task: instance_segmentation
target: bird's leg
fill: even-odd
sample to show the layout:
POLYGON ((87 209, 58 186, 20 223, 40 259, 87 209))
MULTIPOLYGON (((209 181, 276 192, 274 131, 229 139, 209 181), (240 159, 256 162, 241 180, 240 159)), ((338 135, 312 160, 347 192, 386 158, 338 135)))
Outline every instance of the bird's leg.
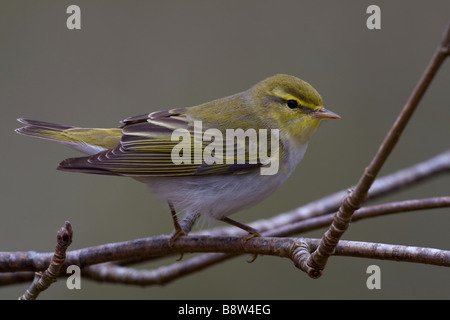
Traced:
MULTIPOLYGON (((244 230, 248 232, 248 234, 242 238, 242 245, 246 245, 244 244, 250 239, 255 237, 259 237, 261 236, 257 230, 249 226, 236 221, 231 219, 227 217, 222 217, 220 220, 234 226, 244 230)), ((252 260, 248 261, 250 263, 256 260, 258 254, 253 254, 252 260)))
POLYGON ((181 227, 183 231, 187 234, 191 231, 192 227, 200 215, 201 214, 197 212, 193 213, 189 213, 189 211, 183 218, 180 224, 181 227))
POLYGON ((257 230, 249 226, 236 221, 231 219, 227 217, 223 217, 219 219, 224 222, 244 230, 248 232, 248 235, 243 238, 244 243, 250 239, 255 237, 259 237, 261 236, 257 230))
POLYGON ((171 247, 172 247, 174 243, 175 240, 180 236, 188 235, 183 231, 183 230, 178 222, 177 214, 173 205, 171 202, 168 202, 169 208, 170 208, 173 221, 175 229, 169 241, 170 248, 171 247))

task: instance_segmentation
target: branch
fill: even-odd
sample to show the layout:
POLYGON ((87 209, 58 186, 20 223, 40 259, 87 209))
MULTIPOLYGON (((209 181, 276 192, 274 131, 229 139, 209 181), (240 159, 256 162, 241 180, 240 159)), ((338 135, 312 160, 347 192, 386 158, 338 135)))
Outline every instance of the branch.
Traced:
MULTIPOLYGON (((83 276, 99 281, 145 286, 158 284, 163 285, 194 272, 199 271, 210 265, 224 260, 230 257, 234 257, 238 255, 233 251, 232 253, 212 253, 193 258, 183 262, 161 267, 155 270, 138 270, 133 268, 118 266, 112 263, 107 263, 93 266, 83 269, 83 276)), ((397 261, 422 263, 426 264, 450 267, 450 251, 431 248, 425 248, 396 245, 342 240, 337 246, 335 255, 397 261)), ((238 251, 240 237, 232 244, 239 253, 255 253, 282 257, 291 259, 295 266, 303 271, 308 272, 307 260, 311 251, 316 249, 321 239, 299 238, 276 238, 262 237, 249 240, 245 247, 238 251)), ((223 238, 209 238, 219 245, 223 238)), ((183 237, 183 241, 192 237, 183 237)), ((211 243, 212 247, 216 245, 211 243)))
POLYGON ((72 241, 72 236, 73 234, 71 224, 66 220, 65 226, 60 229, 57 234, 57 243, 53 257, 51 262, 48 268, 43 272, 36 272, 32 283, 30 287, 22 296, 17 299, 22 300, 35 300, 41 292, 47 289, 52 283, 56 282, 60 272, 62 266, 65 260, 66 255, 66 251, 72 241))
MULTIPOLYGON (((450 196, 445 196, 443 197, 438 197, 422 199, 409 200, 389 203, 364 207, 354 212, 351 222, 355 222, 364 219, 390 214, 413 211, 438 208, 450 207, 450 196)), ((284 226, 266 234, 269 236, 286 236, 317 229, 328 226, 333 220, 335 214, 327 214, 317 217, 311 218, 307 220, 301 221, 288 225, 284 226)))
MULTIPOLYGON (((36 280, 27 294, 34 298, 56 280, 60 269, 76 263, 83 271, 83 276, 100 281, 109 281, 140 285, 163 284, 239 254, 257 254, 278 256, 291 259, 297 267, 305 271, 310 271, 306 261, 311 251, 316 248, 321 240, 302 238, 281 238, 265 237, 250 239, 243 246, 241 237, 224 237, 194 236, 182 237, 171 247, 168 243, 169 236, 162 235, 148 238, 104 245, 68 252, 63 266, 64 258, 61 253, 61 242, 57 247, 49 271, 55 264, 59 269, 51 271, 52 275, 44 288, 39 287, 36 280), (189 260, 154 270, 140 270, 119 266, 110 262, 129 258, 138 257, 142 258, 177 253, 181 252, 221 252, 199 256, 189 260), (55 256, 59 257, 56 264, 55 256)), ((445 266, 449 266, 450 262, 447 258, 450 252, 437 249, 399 246, 358 242, 345 242, 335 254, 341 255, 424 263, 445 266), (400 251, 405 253, 393 256, 393 252, 400 251)), ((365 218, 398 212, 435 208, 450 207, 450 196, 435 198, 397 202, 364 208, 355 213, 354 217, 358 220, 365 218)), ((21 252, 8 254, 12 260, 27 258, 21 261, 19 270, 7 270, 14 271, 35 268, 46 264, 51 253, 21 252)), ((332 218, 332 214, 310 220, 300 222, 309 226, 320 227, 329 223, 332 218)), ((25 276, 30 277, 30 273, 25 276)))
MULTIPOLYGON (((138 270, 131 268, 126 268, 113 263, 100 264, 83 269, 83 275, 97 281, 107 281, 115 283, 122 283, 140 285, 150 285, 157 284, 162 285, 215 264, 237 256, 237 254, 215 253, 207 253, 188 260, 159 268, 155 270, 138 270)), ((379 244, 372 244, 364 242, 352 242, 346 241, 338 250, 336 255, 355 256, 369 258, 375 258, 402 261, 417 262, 445 266, 447 262, 443 262, 437 257, 441 255, 448 256, 449 252, 440 250, 415 247, 398 246, 379 244), (395 250, 403 251, 403 255, 394 255, 395 250)), ((437 208, 450 207, 450 196, 434 198, 396 202, 363 208, 357 211, 353 217, 353 221, 393 213, 437 208)), ((297 231, 302 228, 307 231, 329 225, 333 218, 333 213, 323 216, 299 222, 291 228, 297 231)), ((309 256, 309 251, 299 251, 304 257, 291 257, 295 265, 304 271, 308 270, 305 259, 309 256)), ((316 249, 320 240, 309 239, 309 246, 304 246, 305 250, 309 248, 316 249)), ((285 227, 282 232, 291 233, 285 227)), ((279 229, 271 234, 280 233, 279 229)), ((257 250, 248 253, 256 254, 257 250)))
POLYGON ((420 81, 384 140, 375 156, 370 164, 365 170, 356 187, 344 200, 335 216, 331 225, 322 238, 321 244, 311 255, 308 260, 309 274, 312 278, 320 277, 329 257, 334 253, 339 240, 348 227, 354 212, 361 207, 363 203, 366 199, 370 188, 376 177, 390 154, 398 141, 403 131, 438 70, 444 61, 450 53, 450 23, 444 34, 444 36, 438 48, 420 81))

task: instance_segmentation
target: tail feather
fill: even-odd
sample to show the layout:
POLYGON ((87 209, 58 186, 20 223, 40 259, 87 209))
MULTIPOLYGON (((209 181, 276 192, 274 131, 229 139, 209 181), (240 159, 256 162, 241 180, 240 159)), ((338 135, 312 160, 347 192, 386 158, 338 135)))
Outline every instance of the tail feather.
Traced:
POLYGON ((62 131, 67 129, 74 128, 73 126, 69 126, 58 124, 46 122, 35 120, 27 119, 23 118, 19 118, 18 121, 24 124, 32 126, 36 126, 40 127, 45 128, 62 131))
POLYGON ((19 118, 18 121, 27 125, 17 129, 15 131, 20 134, 37 137, 49 140, 57 141, 61 142, 68 141, 68 140, 63 133, 64 130, 70 129, 74 127, 34 120, 19 118))
POLYGON ((118 128, 107 129, 97 128, 81 128, 57 124, 34 120, 19 118, 18 121, 26 125, 26 126, 16 129, 15 131, 20 134, 26 135, 59 142, 74 149, 90 155, 112 148, 119 144, 122 136, 122 129, 118 128))

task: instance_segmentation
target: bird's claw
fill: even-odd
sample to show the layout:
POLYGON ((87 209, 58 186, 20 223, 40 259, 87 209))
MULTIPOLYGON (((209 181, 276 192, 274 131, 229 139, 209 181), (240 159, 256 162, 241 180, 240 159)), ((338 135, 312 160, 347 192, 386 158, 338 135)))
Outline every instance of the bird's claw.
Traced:
POLYGON ((187 235, 183 230, 182 232, 181 227, 179 230, 175 230, 175 231, 169 240, 169 244, 170 248, 173 248, 174 243, 178 238, 178 237, 182 236, 186 236, 187 235))
MULTIPOLYGON (((256 230, 252 230, 245 236, 241 238, 242 244, 242 246, 244 246, 248 240, 249 240, 256 237, 261 237, 261 236, 256 230)), ((246 262, 250 263, 253 263, 256 259, 258 256, 258 254, 252 254, 252 259, 246 262)))

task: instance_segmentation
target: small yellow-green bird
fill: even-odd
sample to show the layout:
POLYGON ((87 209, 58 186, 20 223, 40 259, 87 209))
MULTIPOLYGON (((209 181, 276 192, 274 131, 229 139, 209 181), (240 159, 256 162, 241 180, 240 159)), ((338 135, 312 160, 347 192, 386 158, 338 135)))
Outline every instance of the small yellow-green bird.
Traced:
POLYGON ((246 91, 195 106, 154 112, 125 119, 118 128, 81 128, 25 119, 17 119, 27 126, 15 130, 21 134, 56 141, 87 154, 88 156, 66 159, 59 164, 58 169, 66 171, 131 177, 148 185, 152 191, 169 204, 175 228, 170 239, 170 246, 180 236, 188 234, 198 217, 226 222, 247 231, 249 237, 259 235, 257 230, 229 218, 231 214, 254 205, 266 198, 281 186, 291 174, 303 157, 310 139, 323 119, 339 119, 338 115, 324 108, 320 95, 310 84, 293 76, 279 74, 261 81, 246 91), (178 224, 177 211, 185 213, 182 221, 178 224), (275 169, 264 173, 262 169, 275 169))

